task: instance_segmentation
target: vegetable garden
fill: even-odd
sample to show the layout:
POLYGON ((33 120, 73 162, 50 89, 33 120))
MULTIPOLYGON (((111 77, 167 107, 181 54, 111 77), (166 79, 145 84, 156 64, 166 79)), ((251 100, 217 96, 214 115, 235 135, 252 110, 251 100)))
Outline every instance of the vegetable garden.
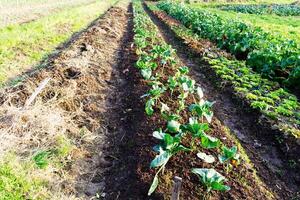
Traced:
MULTIPOLYGON (((300 76, 300 46, 296 41, 235 19, 224 18, 204 7, 194 8, 186 3, 173 1, 162 1, 123 0, 111 1, 110 8, 61 48, 48 57, 41 66, 5 83, 0 90, 0 199, 168 199, 279 199, 300 199, 300 146, 300 106, 299 102, 300 76)), ((297 16, 299 10, 298 6, 286 4, 214 5, 217 9, 261 15, 297 16)))

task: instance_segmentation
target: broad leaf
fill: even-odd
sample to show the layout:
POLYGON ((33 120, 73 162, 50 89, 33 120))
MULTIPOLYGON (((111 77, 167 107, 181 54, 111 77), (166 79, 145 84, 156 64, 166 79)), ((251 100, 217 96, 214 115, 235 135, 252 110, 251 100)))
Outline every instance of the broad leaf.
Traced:
POLYGON ((203 160, 203 161, 207 163, 211 163, 215 162, 215 158, 211 155, 207 155, 206 153, 200 152, 198 154, 197 152, 197 157, 198 157, 203 160))
POLYGON ((220 144, 220 140, 214 137, 204 134, 201 137, 201 144, 203 148, 208 148, 206 149, 214 148, 218 147, 220 144))
POLYGON ((161 129, 157 130, 159 131, 154 131, 153 133, 153 137, 158 138, 156 139, 163 140, 164 139, 165 133, 161 131, 163 130, 161 129))
POLYGON ((226 180, 224 176, 223 176, 214 169, 200 168, 193 168, 192 171, 192 173, 196 174, 199 178, 202 183, 207 187, 207 191, 214 190, 218 190, 225 191, 230 190, 230 187, 227 186, 222 183, 226 180))
POLYGON ((222 151, 223 154, 218 157, 220 162, 223 163, 230 160, 235 159, 233 160, 238 160, 239 158, 239 154, 237 152, 237 147, 235 146, 231 147, 233 148, 228 148, 225 146, 224 145, 222 149, 223 153, 222 151))
POLYGON ((141 75, 142 75, 144 79, 149 80, 151 78, 152 74, 152 70, 149 68, 144 68, 146 69, 141 69, 141 75))
POLYGON ((167 129, 172 133, 176 133, 180 131, 180 123, 178 121, 172 120, 170 121, 168 121, 167 125, 167 129))
POLYGON ((165 151, 161 151, 161 153, 154 158, 156 159, 153 159, 150 165, 150 168, 155 168, 163 165, 168 162, 168 161, 171 156, 171 154, 169 152, 165 151))

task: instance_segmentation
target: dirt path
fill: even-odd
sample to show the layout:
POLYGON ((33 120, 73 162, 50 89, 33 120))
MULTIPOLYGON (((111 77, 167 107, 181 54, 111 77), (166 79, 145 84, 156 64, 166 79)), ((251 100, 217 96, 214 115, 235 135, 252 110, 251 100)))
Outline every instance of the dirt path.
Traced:
POLYGON ((272 130, 262 126, 259 123, 260 117, 258 113, 247 111, 247 107, 241 105, 240 101, 234 98, 231 90, 226 88, 219 88, 216 81, 209 68, 201 60, 200 55, 195 53, 174 34, 167 26, 148 10, 145 5, 146 12, 151 16, 153 21, 159 28, 164 39, 177 50, 177 54, 184 64, 190 67, 191 71, 191 76, 204 88, 204 92, 210 101, 215 101, 214 112, 217 118, 234 133, 239 139, 241 143, 246 150, 248 155, 257 168, 258 174, 270 188, 277 193, 283 198, 291 198, 298 194, 299 174, 296 170, 291 169, 288 164, 289 160, 274 141, 268 134, 272 134, 272 130))
POLYGON ((34 154, 42 150, 49 151, 53 149, 60 149, 57 140, 58 136, 69 144, 67 155, 62 156, 57 154, 49 158, 50 162, 48 169, 56 169, 41 171, 43 177, 47 177, 49 183, 48 188, 51 199, 93 199, 98 195, 102 198, 115 200, 119 193, 125 194, 130 190, 129 185, 135 176, 128 173, 131 168, 122 169, 123 164, 131 158, 122 148, 123 141, 130 137, 125 134, 133 134, 132 119, 128 114, 133 110, 126 107, 133 104, 137 96, 133 96, 133 84, 128 77, 128 71, 133 65, 133 59, 130 55, 130 48, 132 37, 132 19, 130 7, 126 1, 110 10, 83 33, 66 49, 62 50, 61 54, 51 60, 47 68, 34 74, 25 82, 17 87, 3 89, 0 94, 0 116, 1 156, 12 151, 17 157, 24 161, 30 161, 34 154), (48 77, 52 79, 29 107, 23 107, 26 101, 41 82, 48 77), (56 158, 62 165, 60 169, 54 163, 56 158), (123 161, 122 155, 126 156, 123 161))

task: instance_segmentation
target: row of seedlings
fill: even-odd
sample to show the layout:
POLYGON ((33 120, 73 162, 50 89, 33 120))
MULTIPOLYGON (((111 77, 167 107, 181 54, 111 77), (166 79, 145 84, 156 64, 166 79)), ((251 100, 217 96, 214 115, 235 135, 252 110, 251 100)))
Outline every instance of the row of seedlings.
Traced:
MULTIPOLYGON (((170 158, 182 151, 197 151, 202 150, 196 155, 204 161, 202 162, 212 163, 219 162, 229 171, 233 163, 239 163, 239 154, 236 146, 228 147, 221 142, 218 138, 206 134, 210 128, 209 124, 212 120, 213 114, 211 110, 213 103, 205 100, 202 89, 196 86, 195 80, 191 79, 188 75, 189 71, 188 67, 180 65, 176 58, 175 50, 169 45, 167 45, 159 35, 158 30, 144 10, 141 1, 133 0, 134 22, 134 42, 138 59, 136 66, 140 71, 141 75, 147 82, 150 88, 148 92, 141 97, 146 98, 145 109, 146 115, 151 116, 155 112, 159 112, 161 116, 165 121, 165 126, 157 129, 152 135, 160 142, 152 148, 157 154, 150 164, 150 167, 157 169, 151 186, 148 192, 148 196, 152 194, 159 184, 159 175, 163 173, 170 158), (211 155, 204 152, 207 149, 219 152, 218 161, 211 155), (188 105, 187 102, 193 102, 188 105)), ((223 183, 227 179, 213 168, 194 168, 190 171, 199 176, 201 182, 205 187, 208 195, 212 190, 227 191, 231 188, 223 183)))

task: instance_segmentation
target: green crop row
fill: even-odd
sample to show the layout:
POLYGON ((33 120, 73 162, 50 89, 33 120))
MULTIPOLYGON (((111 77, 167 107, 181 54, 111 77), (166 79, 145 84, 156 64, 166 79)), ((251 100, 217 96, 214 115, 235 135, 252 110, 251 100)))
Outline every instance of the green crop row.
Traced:
POLYGON ((281 16, 299 16, 300 14, 300 6, 296 5, 284 4, 270 4, 272 5, 264 4, 255 4, 251 5, 232 5, 220 6, 219 8, 222 10, 228 11, 232 11, 244 13, 253 14, 257 14, 261 15, 266 14, 275 14, 281 16))
MULTIPOLYGON (((153 147, 157 155, 151 162, 150 167, 157 169, 151 186, 148 193, 149 196, 154 192, 159 183, 159 175, 165 171, 165 167, 170 159, 180 153, 186 152, 197 151, 197 155, 202 161, 212 165, 212 163, 218 163, 226 167, 227 174, 233 166, 231 163, 239 163, 239 156, 236 145, 230 148, 223 144, 219 139, 208 134, 213 115, 211 110, 213 103, 204 99, 204 95, 202 89, 196 85, 196 82, 188 76, 189 70, 187 66, 181 66, 176 56, 175 51, 171 46, 166 44, 160 36, 157 28, 153 23, 143 8, 140 0, 133 0, 134 24, 134 41, 136 53, 138 57, 135 68, 139 69, 141 75, 150 88, 148 92, 141 97, 145 99, 145 113, 149 116, 158 115, 165 123, 164 127, 159 128, 153 133, 153 137, 159 140, 159 144, 153 147), (218 155, 218 162, 212 154, 207 153, 208 149, 215 150, 218 155)), ((231 187, 224 185, 225 177, 218 172, 213 168, 194 168, 190 171, 197 175, 209 194, 211 190, 227 191, 231 187)))
POLYGON ((209 12, 202 9, 193 9, 181 4, 165 1, 158 4, 158 7, 169 14, 169 15, 183 23, 187 27, 192 29, 196 33, 203 38, 206 38, 216 43, 218 47, 226 50, 234 55, 241 60, 246 60, 246 64, 265 77, 293 87, 296 87, 300 85, 300 49, 297 43, 291 40, 287 40, 282 37, 273 35, 264 31, 260 28, 251 26, 239 21, 235 20, 224 19, 218 15, 209 12))
MULTIPOLYGON (((261 77, 262 76, 246 66, 245 62, 236 60, 229 60, 216 51, 221 51, 215 48, 211 48, 210 52, 200 52, 204 54, 204 59, 209 63, 216 73, 219 78, 226 83, 232 86, 237 96, 246 101, 252 108, 260 110, 262 114, 264 114, 274 126, 286 133, 288 133, 300 139, 300 104, 295 96, 279 86, 279 84, 275 82, 261 77)), ((175 33, 179 37, 185 40, 187 44, 195 42, 195 40, 201 42, 201 37, 182 25, 169 24, 169 26, 175 33)))

